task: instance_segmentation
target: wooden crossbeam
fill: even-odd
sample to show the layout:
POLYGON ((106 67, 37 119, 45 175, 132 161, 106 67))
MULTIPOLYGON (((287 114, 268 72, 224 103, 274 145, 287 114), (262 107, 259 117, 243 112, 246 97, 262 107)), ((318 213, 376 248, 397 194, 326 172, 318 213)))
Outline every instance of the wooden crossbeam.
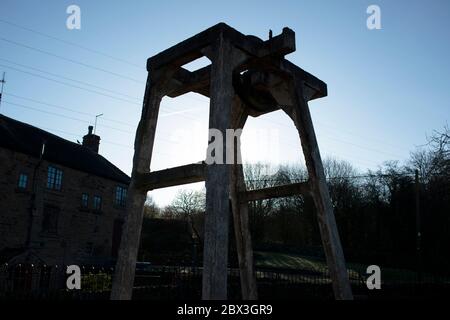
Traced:
POLYGON ((278 66, 281 70, 286 71, 290 73, 295 75, 298 79, 302 79, 303 83, 308 87, 314 91, 314 94, 306 99, 308 101, 327 96, 327 87, 326 83, 311 74, 289 61, 285 59, 281 59, 278 66))
POLYGON ((175 73, 172 79, 171 84, 172 89, 168 91, 167 96, 173 98, 185 94, 189 92, 195 92, 203 95, 209 98, 209 91, 210 79, 211 65, 207 66, 192 72, 185 69, 181 68, 175 73))
POLYGON ((288 28, 284 28, 281 34, 270 39, 264 42, 264 46, 261 46, 257 53, 257 57, 264 57, 269 55, 278 54, 279 56, 283 56, 293 52, 296 50, 295 37, 295 32, 288 28), (276 52, 273 51, 276 47, 276 52))
MULTIPOLYGON (((209 65, 192 72, 180 67, 178 71, 174 74, 170 84, 170 88, 167 92, 167 96, 172 98, 180 96, 189 92, 195 92, 203 95, 209 98, 209 90, 211 66, 209 65)), ((270 70, 274 65, 290 73, 294 73, 300 78, 304 80, 305 92, 309 93, 307 97, 307 101, 327 96, 327 85, 321 80, 285 59, 274 59, 272 66, 268 68, 270 70)), ((256 113, 251 115, 255 116, 279 109, 278 105, 269 99, 265 99, 263 94, 259 93, 254 93, 257 98, 269 104, 272 108, 263 107, 264 111, 258 109, 256 113)), ((253 79, 256 74, 264 75, 265 72, 253 71, 251 81, 246 85, 254 86, 253 79)), ((265 83, 266 88, 270 88, 274 85, 271 83, 265 83)), ((242 79, 249 78, 249 74, 240 76, 242 79)), ((254 102, 249 104, 254 107, 258 107, 254 102)), ((258 58, 253 61, 257 64, 258 58)), ((245 95, 242 99, 246 100, 245 95)), ((241 96, 244 93, 240 92, 241 96)), ((277 40, 279 43, 281 40, 277 40)), ((277 104, 283 104, 281 102, 277 104)))
POLYGON ((297 195, 309 195, 310 191, 309 184, 308 182, 303 182, 301 183, 297 183, 266 188, 256 190, 252 190, 243 192, 242 197, 242 201, 252 201, 268 199, 272 198, 276 198, 292 196, 297 195))
POLYGON ((232 45, 246 53, 251 57, 255 57, 259 58, 272 55, 281 56, 291 53, 295 51, 295 32, 288 28, 284 28, 282 33, 266 41, 253 36, 247 36, 232 28, 224 23, 220 23, 161 52, 147 60, 147 70, 152 71, 168 65, 176 66, 180 67, 203 56, 202 50, 215 42, 220 33, 230 41, 232 45))
POLYGON ((136 175, 136 185, 138 189, 142 189, 147 191, 162 188, 191 183, 200 182, 205 180, 205 171, 206 167, 205 163, 194 163, 196 164, 191 164, 142 174, 136 175))

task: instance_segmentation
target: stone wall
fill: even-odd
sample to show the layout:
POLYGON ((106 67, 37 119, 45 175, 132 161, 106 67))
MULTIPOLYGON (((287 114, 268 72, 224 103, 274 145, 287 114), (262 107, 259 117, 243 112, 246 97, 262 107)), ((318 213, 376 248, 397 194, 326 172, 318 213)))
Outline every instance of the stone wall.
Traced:
POLYGON ((11 261, 16 262, 28 261, 50 265, 89 264, 103 264, 111 261, 114 221, 125 218, 125 209, 115 205, 115 190, 117 186, 127 187, 120 183, 62 166, 37 159, 23 154, 0 148, 0 215, 0 253, 6 248, 13 249, 27 249, 27 235, 31 234, 28 249, 11 261), (63 171, 62 186, 60 191, 47 189, 47 172, 49 164, 63 171), (55 210, 57 214, 56 232, 43 232, 43 223, 46 207, 55 210), (26 190, 18 190, 18 181, 20 172, 28 175, 28 184, 26 190), (94 196, 100 196, 102 200, 102 208, 99 212, 93 209, 93 202, 94 196), (88 208, 82 208, 81 197, 83 193, 89 194, 89 203, 88 208), (33 186, 35 182, 35 198, 33 202, 33 186), (35 181, 32 176, 36 170, 35 181))

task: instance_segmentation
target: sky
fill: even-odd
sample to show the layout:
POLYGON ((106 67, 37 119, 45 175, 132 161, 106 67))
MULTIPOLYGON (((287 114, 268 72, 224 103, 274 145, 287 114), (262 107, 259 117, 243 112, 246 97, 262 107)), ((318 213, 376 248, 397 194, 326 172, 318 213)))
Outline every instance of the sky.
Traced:
MULTIPOLYGON (((0 5, 0 72, 7 72, 0 113, 51 132, 71 141, 80 141, 99 113, 96 133, 101 136, 100 153, 126 173, 131 174, 135 130, 139 120, 146 78, 146 59, 221 21, 246 34, 251 34, 267 40, 270 29, 277 36, 285 26, 295 30, 297 50, 286 58, 328 84, 328 97, 311 101, 310 108, 322 157, 333 157, 348 161, 360 170, 376 169, 387 160, 406 161, 411 151, 426 143, 426 136, 448 123, 450 111, 450 1, 410 1, 347 0, 341 1, 137 1, 41 1, 1 0, 0 5), (366 22, 368 5, 379 5, 381 16, 381 29, 368 30, 366 22), (81 12, 80 29, 69 30, 66 25, 69 5, 78 5, 81 12)), ((196 94, 189 94, 175 99, 164 98, 162 102, 151 168, 157 170, 204 160, 206 155, 209 108, 209 99, 196 94)), ((242 136, 242 152, 244 163, 265 162, 274 165, 304 163, 297 132, 289 118, 280 111, 248 120, 242 136)), ((167 188, 150 193, 157 205, 168 205, 179 188, 167 188)), ((202 189, 203 183, 187 186, 202 189)))

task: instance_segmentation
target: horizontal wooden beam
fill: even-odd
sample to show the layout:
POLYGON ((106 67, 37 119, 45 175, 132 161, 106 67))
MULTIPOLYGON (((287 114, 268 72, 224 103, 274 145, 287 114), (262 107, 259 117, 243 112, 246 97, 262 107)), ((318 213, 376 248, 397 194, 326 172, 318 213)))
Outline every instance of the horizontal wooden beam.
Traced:
POLYGON ((327 96, 327 87, 326 83, 289 61, 285 59, 281 59, 278 67, 282 70, 286 71, 296 76, 303 81, 305 85, 306 85, 310 88, 316 92, 310 97, 306 100, 312 100, 323 97, 327 96))
POLYGON ((153 172, 136 175, 136 184, 138 189, 145 190, 152 190, 162 188, 191 183, 200 182, 205 180, 205 172, 206 164, 202 162, 203 163, 198 163, 181 166, 153 172))
POLYGON ((202 68, 192 72, 185 69, 181 68, 175 73, 172 79, 167 95, 172 98, 185 94, 189 92, 195 92, 203 95, 209 98, 209 94, 210 76, 211 66, 209 65, 202 68))
POLYGON ((268 199, 285 197, 297 195, 309 195, 310 191, 308 182, 304 182, 302 183, 297 183, 266 188, 262 189, 254 190, 243 192, 241 197, 242 201, 252 201, 268 199))
POLYGON ((257 53, 257 57, 263 57, 276 55, 281 57, 293 52, 296 50, 295 36, 295 32, 286 27, 282 29, 282 33, 264 42, 264 45, 259 48, 257 53))
POLYGON ((161 52, 147 60, 147 70, 150 72, 168 65, 180 67, 203 56, 204 56, 203 49, 215 43, 220 34, 229 40, 233 46, 240 49, 247 54, 250 58, 254 57, 259 58, 267 56, 276 56, 280 57, 295 51, 295 34, 290 28, 284 28, 281 34, 265 41, 253 36, 247 36, 224 23, 220 23, 203 31, 161 52))
POLYGON ((216 37, 218 32, 220 32, 223 28, 223 24, 217 24, 165 50, 148 59, 147 62, 147 69, 149 72, 166 65, 170 65, 181 66, 203 56, 201 50, 212 43, 216 37))

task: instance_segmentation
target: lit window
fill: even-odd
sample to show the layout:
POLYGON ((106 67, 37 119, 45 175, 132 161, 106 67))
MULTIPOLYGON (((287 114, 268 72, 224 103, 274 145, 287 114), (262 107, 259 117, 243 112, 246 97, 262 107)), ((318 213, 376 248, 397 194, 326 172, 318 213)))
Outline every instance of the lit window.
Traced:
POLYGON ((125 207, 126 203, 126 201, 127 189, 123 187, 119 186, 116 187, 115 200, 115 204, 122 207, 125 207))
POLYGON ((62 177, 63 173, 62 170, 56 168, 52 166, 49 166, 48 169, 47 188, 55 190, 61 190, 62 182, 62 177))
POLYGON ((94 206, 94 210, 101 210, 102 202, 102 198, 99 196, 94 196, 93 203, 94 206))
POLYGON ((26 174, 21 173, 19 176, 18 184, 18 188, 22 189, 26 189, 27 188, 28 180, 28 175, 26 174))
POLYGON ((88 208, 89 199, 89 195, 85 193, 83 193, 81 199, 81 206, 84 208, 88 208))

